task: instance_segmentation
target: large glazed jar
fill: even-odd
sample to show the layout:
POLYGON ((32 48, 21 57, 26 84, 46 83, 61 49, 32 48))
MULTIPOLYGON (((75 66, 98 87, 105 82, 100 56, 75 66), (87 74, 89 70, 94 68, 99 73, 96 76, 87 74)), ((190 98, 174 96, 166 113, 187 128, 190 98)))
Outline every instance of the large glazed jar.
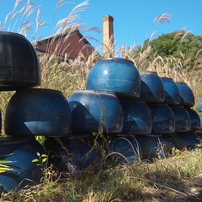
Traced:
POLYGON ((195 131, 200 129, 200 115, 193 109, 188 107, 184 108, 188 111, 190 117, 191 125, 191 129, 195 131))
POLYGON ((160 135, 151 134, 149 135, 141 135, 138 139, 138 141, 142 149, 142 158, 144 159, 153 160, 155 158, 163 158, 167 157, 169 153, 167 145, 165 139, 160 135))
POLYGON ((126 133, 133 134, 150 134, 152 129, 152 120, 151 111, 147 104, 143 101, 134 101, 126 99, 120 99, 120 101, 123 111, 124 120, 122 133, 128 134, 126 133))
POLYGON ((121 105, 118 99, 114 93, 110 92, 101 91, 85 90, 77 90, 72 93, 68 99, 69 104, 71 109, 72 119, 72 131, 83 132, 98 132, 100 128, 106 133, 121 133, 123 126, 123 113, 121 105))
POLYGON ((164 102, 170 105, 178 105, 180 102, 180 95, 179 90, 176 83, 174 82, 172 78, 166 77, 161 77, 162 80, 164 85, 165 93, 165 100, 164 102))
POLYGON ((164 102, 165 98, 165 92, 164 85, 161 79, 156 72, 152 71, 140 71, 141 83, 141 88, 140 99, 146 102, 153 102, 157 103, 164 102))
POLYGON ((0 91, 6 90, 4 91, 16 90, 24 88, 32 87, 36 86, 40 84, 41 77, 40 72, 40 67, 38 57, 31 43, 22 35, 15 33, 10 32, 0 31, 0 91))
POLYGON ((90 165, 98 166, 100 169, 103 165, 102 164, 102 158, 101 154, 96 146, 95 142, 96 140, 97 146, 99 143, 99 138, 95 140, 96 136, 91 135, 93 134, 87 133, 86 134, 80 133, 71 133, 71 136, 67 137, 61 137, 55 138, 49 137, 44 140, 43 145, 49 155, 49 164, 52 164, 57 170, 62 171, 68 171, 74 174, 79 171, 86 168, 90 165))
POLYGON ((62 92, 56 90, 48 89, 31 88, 17 91, 11 98, 7 106, 5 116, 5 132, 7 135, 18 136, 67 136, 71 130, 71 111, 68 103, 62 92))
POLYGON ((171 109, 168 104, 164 103, 149 103, 148 105, 151 111, 152 119, 152 133, 155 134, 172 133, 174 132, 175 128, 175 122, 174 115, 171 109))
POLYGON ((201 96, 198 101, 198 111, 201 112, 202 112, 202 96, 201 96))
POLYGON ((169 134, 163 134, 162 136, 166 142, 169 149, 169 151, 173 152, 172 151, 173 148, 180 150, 181 148, 181 142, 180 144, 181 140, 178 134, 179 133, 171 133, 169 134))
POLYGON ((178 133, 178 134, 180 138, 181 142, 180 140, 180 145, 181 149, 186 149, 190 150, 196 148, 196 145, 200 143, 199 137, 198 137, 197 133, 196 133, 192 130, 189 131, 180 133, 178 133))
POLYGON ((31 162, 35 159, 39 159, 37 153, 40 155, 47 154, 41 144, 32 137, 15 138, 13 137, 2 137, 0 140, 0 161, 8 161, 3 164, 8 166, 6 172, 0 172, 0 192, 7 192, 14 188, 21 188, 27 185, 35 185, 39 183, 42 176, 42 167, 36 164, 40 162, 31 162))
POLYGON ((133 136, 126 134, 119 134, 115 136, 112 136, 109 142, 109 149, 108 160, 110 159, 112 160, 114 164, 120 164, 129 163, 137 161, 141 161, 142 157, 142 150, 140 145, 134 136, 133 136))
POLYGON ((171 109, 173 112, 175 120, 175 131, 173 132, 185 132, 190 130, 191 128, 191 121, 190 116, 187 110, 182 106, 172 106, 171 109))
POLYGON ((130 94, 134 96, 135 97, 139 97, 140 93, 141 83, 139 72, 135 66, 134 66, 133 62, 126 59, 120 58, 103 58, 98 60, 96 64, 91 68, 88 76, 87 81, 86 89, 89 90, 96 90, 113 91, 113 92, 122 94, 122 93, 126 94, 130 94))
POLYGON ((195 100, 194 95, 192 90, 188 84, 180 82, 175 83, 177 84, 180 94, 180 105, 184 106, 193 107, 195 103, 195 100))

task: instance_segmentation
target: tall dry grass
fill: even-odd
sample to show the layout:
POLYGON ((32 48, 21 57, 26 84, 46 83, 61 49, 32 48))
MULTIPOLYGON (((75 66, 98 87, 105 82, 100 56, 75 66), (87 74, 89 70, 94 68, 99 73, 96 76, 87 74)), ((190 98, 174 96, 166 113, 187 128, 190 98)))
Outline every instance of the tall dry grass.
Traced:
MULTIPOLYGON (((39 185, 32 187, 27 187, 22 190, 15 190, 7 194, 2 193, 0 197, 1 201, 43 201, 94 202, 112 202, 135 201, 167 201, 190 201, 192 200, 199 201, 202 197, 201 185, 202 181, 202 162, 201 149, 199 148, 193 151, 177 152, 179 154, 167 159, 157 160, 154 162, 138 162, 128 165, 114 167, 108 164, 108 169, 95 173, 94 168, 90 167, 83 171, 77 176, 73 176, 68 173, 62 173, 62 178, 59 173, 53 173, 50 167, 44 170, 44 181, 39 185)), ((89 70, 95 61, 96 55, 95 51, 89 58, 85 58, 81 53, 75 60, 69 61, 65 60, 61 61, 55 54, 39 53, 42 81, 40 88, 49 88, 59 90, 67 97, 75 90, 81 89, 85 89, 86 80, 89 70)), ((169 57, 163 58, 157 55, 152 62, 148 62, 147 58, 151 51, 150 45, 143 51, 137 52, 135 47, 124 47, 114 52, 120 53, 121 57, 131 60, 139 70, 148 70, 157 71, 160 76, 166 76, 171 77, 176 81, 183 81, 189 84, 195 94, 196 100, 201 94, 201 70, 193 71, 187 70, 183 68, 184 59, 169 57)), ((17 6, 21 0, 16 0, 14 7, 13 12, 7 16, 6 22, 8 22, 9 16, 16 16, 25 12, 23 19, 28 19, 30 12, 37 10, 38 20, 37 29, 44 24, 39 19, 39 11, 40 7, 34 7, 29 0, 20 10, 20 12, 16 11, 17 6)), ((71 31, 76 27, 78 28, 77 24, 72 22, 76 19, 70 15, 61 22, 65 22, 62 30, 66 32, 71 31), (72 24, 69 28, 68 23, 72 24)), ((1 92, 0 104, 2 111, 4 111, 7 103, 14 92, 1 92)), ((22 23, 26 26, 22 30, 27 31, 31 28, 31 24, 22 23)), ((58 0, 56 11, 65 2, 62 0, 58 0)), ((76 6, 76 10, 71 13, 73 15, 81 9, 76 6)), ((86 1, 79 6, 88 5, 86 1)), ((5 31, 5 22, 1 27, 5 31)), ((12 31, 10 26, 8 30, 12 31)), ((166 19, 170 19, 165 15, 166 19)), ((159 17, 160 20, 164 19, 159 17)))

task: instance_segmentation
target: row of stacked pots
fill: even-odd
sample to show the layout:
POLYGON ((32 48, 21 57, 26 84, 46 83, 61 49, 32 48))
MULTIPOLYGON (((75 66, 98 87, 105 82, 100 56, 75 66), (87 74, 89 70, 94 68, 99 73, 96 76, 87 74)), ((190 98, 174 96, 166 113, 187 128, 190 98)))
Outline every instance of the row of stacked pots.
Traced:
POLYGON ((91 69, 88 75, 86 89, 74 91, 68 99, 72 115, 72 134, 75 136, 84 133, 90 133, 88 137, 92 136, 91 132, 97 132, 97 129, 101 126, 103 132, 109 140, 109 153, 120 153, 114 157, 117 162, 126 162, 138 159, 151 159, 157 157, 164 157, 168 155, 170 148, 166 146, 169 143, 179 149, 186 147, 189 149, 194 148, 198 141, 198 135, 194 132, 200 129, 200 118, 198 113, 191 108, 195 103, 193 92, 189 86, 185 83, 175 83, 172 78, 160 77, 156 72, 148 71, 138 71, 132 62, 121 58, 105 58, 99 60, 91 69))
POLYGON ((160 78, 156 72, 138 71, 131 61, 120 58, 108 58, 100 59, 91 69, 88 75, 86 89, 75 91, 67 99, 60 90, 33 88, 40 84, 39 62, 36 54, 31 44, 21 35, 8 32, 0 32, 0 54, 5 60, 0 60, 0 90, 4 91, 17 90, 11 98, 6 109, 4 125, 5 134, 9 137, 0 137, 0 160, 6 160, 9 167, 6 172, 0 173, 0 192, 6 192, 14 188, 28 184, 32 181, 39 184, 42 173, 41 168, 31 161, 38 158, 40 154, 49 154, 49 163, 53 164, 59 171, 69 170, 73 173, 87 167, 94 162, 98 168, 103 166, 102 150, 107 151, 110 160, 114 160, 118 163, 129 162, 144 159, 151 159, 155 157, 167 156, 168 152, 165 146, 165 140, 180 149, 184 146, 193 147, 196 142, 196 132, 200 127, 200 119, 198 114, 191 108, 194 104, 194 96, 189 86, 184 83, 177 84, 170 78, 160 78), (34 136, 42 136, 46 137, 42 145, 37 141, 34 136), (182 143, 179 147, 173 139, 178 138, 182 143))

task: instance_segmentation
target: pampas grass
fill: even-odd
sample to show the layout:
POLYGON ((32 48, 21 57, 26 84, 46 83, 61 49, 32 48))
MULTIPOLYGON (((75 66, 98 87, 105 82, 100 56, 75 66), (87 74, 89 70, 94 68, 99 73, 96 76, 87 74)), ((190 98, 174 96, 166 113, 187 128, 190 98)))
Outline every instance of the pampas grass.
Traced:
MULTIPOLYGON (((2 193, 0 197, 0 201, 59 201, 106 202, 139 201, 183 201, 200 200, 202 193, 201 187, 202 179, 201 175, 202 171, 202 162, 201 149, 200 147, 192 151, 179 152, 174 156, 167 159, 157 160, 153 162, 136 162, 129 164, 117 166, 107 165, 107 169, 98 171, 96 174, 94 168, 90 166, 86 169, 80 172, 76 177, 67 172, 59 174, 50 167, 44 170, 46 180, 34 187, 26 187, 21 190, 14 190, 9 193, 2 193), (191 190, 198 190, 194 192, 191 190)), ((74 90, 85 89, 87 75, 90 69, 99 57, 95 50, 87 59, 81 53, 75 60, 59 59, 55 53, 38 53, 40 58, 42 82, 40 88, 49 88, 61 91, 67 98, 74 90)), ((163 58, 155 54, 151 61, 147 60, 151 52, 151 47, 148 43, 144 49, 136 46, 127 47, 123 46, 119 50, 115 50, 115 53, 134 62, 135 66, 140 70, 150 70, 155 71, 161 76, 171 77, 176 81, 184 81, 191 87, 194 93, 196 100, 201 96, 202 80, 202 71, 196 60, 192 70, 184 68, 184 64, 191 60, 181 52, 181 58, 167 57, 163 58)), ((35 32, 46 24, 40 20, 41 6, 35 6, 32 2, 28 0, 26 5, 17 10, 21 0, 16 0, 12 11, 7 15, 5 20, 1 25, 1 29, 9 31, 16 30, 17 24, 20 20, 21 24, 17 30, 25 35, 35 25, 35 32), (29 20, 30 14, 35 14, 37 18, 35 22, 29 20)), ((74 30, 82 26, 77 22, 78 12, 82 11, 88 4, 88 0, 75 7, 73 11, 65 18, 58 22, 58 31, 66 34, 66 40, 74 30)), ((14 92, 1 92, 0 106, 3 114, 7 104, 14 92)), ((169 15, 165 14, 156 18, 155 22, 167 22, 171 19, 169 15)), ((58 0, 56 7, 56 13, 61 6, 65 4, 65 0, 58 0)), ((109 46, 109 52, 113 53, 113 47, 109 46)), ((60 49, 60 41, 56 50, 60 49)), ((56 36, 61 33, 55 32, 56 36)))

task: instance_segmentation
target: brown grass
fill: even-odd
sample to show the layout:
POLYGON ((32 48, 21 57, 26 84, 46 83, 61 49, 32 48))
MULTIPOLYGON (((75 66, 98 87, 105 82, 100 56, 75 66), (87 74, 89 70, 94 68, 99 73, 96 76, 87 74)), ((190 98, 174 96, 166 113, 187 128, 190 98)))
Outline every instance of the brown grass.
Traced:
MULTIPOLYGON (((24 189, 1 194, 1 201, 21 201, 52 202, 62 201, 74 202, 78 201, 83 202, 121 202, 138 201, 147 202, 190 201, 201 201, 202 197, 202 153, 200 148, 190 151, 177 151, 174 156, 152 162, 137 162, 120 166, 106 165, 107 169, 100 170, 95 172, 94 167, 90 167, 80 172, 77 176, 72 176, 69 172, 53 175, 51 167, 44 170, 44 179, 41 184, 33 187, 27 187, 24 189)), ((41 71, 42 81, 40 88, 49 88, 59 90, 68 98, 74 90, 85 89, 86 80, 89 70, 95 61, 96 53, 93 53, 88 59, 81 55, 74 61, 59 61, 54 54, 40 54, 41 71)), ((183 64, 189 60, 183 57, 179 58, 168 57, 164 58, 156 55, 152 62, 148 62, 147 58, 152 48, 149 46, 143 51, 136 52, 137 47, 133 47, 127 48, 123 46, 120 50, 114 51, 120 53, 121 57, 131 60, 139 70, 145 69, 155 71, 161 76, 167 76, 172 78, 176 81, 183 81, 189 84, 193 91, 196 99, 196 107, 198 98, 201 96, 202 80, 202 70, 188 70, 183 68, 183 64)), ((10 18, 10 23, 14 17, 23 13, 22 19, 27 19, 30 13, 36 12, 38 17, 37 20, 37 29, 41 27, 44 23, 40 21, 39 11, 40 7, 36 7, 32 4, 28 4, 21 8, 23 10, 15 11, 20 1, 16 0, 13 10, 9 13, 5 22, 1 28, 5 28, 10 18)), ((75 17, 69 16, 58 23, 60 24, 59 30, 66 31, 69 29, 69 23, 74 27, 78 23, 74 23, 75 17)), ((1 108, 3 115, 7 104, 14 92, 2 92, 1 101, 1 108)), ((20 29, 24 33, 30 29, 30 22, 24 21, 20 29)), ((78 5, 70 15, 76 14, 81 11, 78 5)), ((56 12, 65 1, 58 0, 56 12)), ((88 1, 85 1, 80 7, 87 5, 88 1)), ((165 15, 165 21, 169 21, 169 16, 165 15)))

